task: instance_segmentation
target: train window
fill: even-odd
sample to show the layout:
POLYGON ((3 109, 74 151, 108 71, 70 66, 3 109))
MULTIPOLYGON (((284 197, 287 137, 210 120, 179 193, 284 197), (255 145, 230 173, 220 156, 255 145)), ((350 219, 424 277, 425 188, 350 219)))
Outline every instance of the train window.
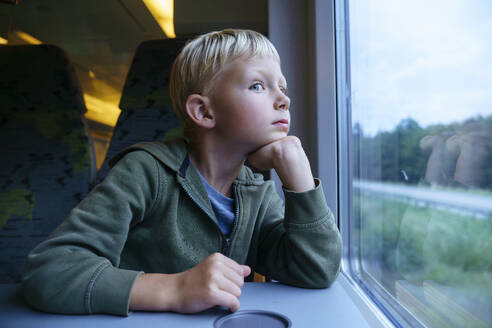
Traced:
POLYGON ((492 70, 490 38, 492 31, 492 4, 488 1, 445 0, 435 1, 374 1, 349 0, 336 2, 337 81, 340 152, 340 216, 345 229, 347 258, 344 269, 396 325, 438 327, 458 326, 477 327, 490 327, 492 323, 492 96, 492 70))

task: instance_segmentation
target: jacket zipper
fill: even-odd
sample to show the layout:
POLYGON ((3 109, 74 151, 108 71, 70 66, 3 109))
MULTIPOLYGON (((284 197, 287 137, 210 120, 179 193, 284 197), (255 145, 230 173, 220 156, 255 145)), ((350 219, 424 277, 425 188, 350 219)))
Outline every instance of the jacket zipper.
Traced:
MULTIPOLYGON (((221 238, 221 249, 220 253, 221 253, 226 256, 228 255, 230 248, 231 239, 225 237, 217 223, 215 223, 215 220, 208 215, 210 219, 214 222, 220 234, 221 238)), ((185 192, 192 200, 203 212, 207 214, 207 212, 205 208, 195 199, 191 192, 187 189, 183 183, 180 184, 185 192)), ((236 221, 235 219, 233 230, 234 231, 236 225, 236 221)), ((236 218, 237 216, 238 211, 237 208, 238 208, 236 205, 236 218)))
POLYGON ((233 239, 237 225, 237 224, 239 217, 239 200, 237 188, 237 185, 234 181, 233 186, 234 194, 236 205, 235 211, 235 215, 233 227, 230 234, 231 238, 225 238, 221 230, 221 234, 223 238, 222 248, 221 253, 227 256, 229 253, 232 239, 233 239))

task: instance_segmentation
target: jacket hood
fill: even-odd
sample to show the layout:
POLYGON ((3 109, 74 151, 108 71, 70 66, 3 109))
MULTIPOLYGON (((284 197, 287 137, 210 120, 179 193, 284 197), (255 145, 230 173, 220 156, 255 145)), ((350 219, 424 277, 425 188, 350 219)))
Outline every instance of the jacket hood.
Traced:
MULTIPOLYGON (((111 168, 122 158, 128 153, 139 150, 147 152, 160 162, 174 171, 185 177, 188 170, 193 166, 189 160, 189 159, 186 147, 186 143, 184 139, 173 139, 162 142, 143 142, 135 144, 121 151, 111 158, 108 163, 111 168)), ((247 185, 259 185, 264 182, 262 174, 253 173, 249 167, 243 165, 236 179, 236 182, 247 185)))

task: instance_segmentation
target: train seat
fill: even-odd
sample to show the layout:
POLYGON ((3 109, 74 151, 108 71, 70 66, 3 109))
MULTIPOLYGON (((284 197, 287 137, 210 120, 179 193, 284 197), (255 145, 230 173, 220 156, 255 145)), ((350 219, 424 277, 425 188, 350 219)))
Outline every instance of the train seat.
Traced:
POLYGON ((59 47, 48 45, 0 46, 0 132, 0 140, 3 150, 0 159, 0 283, 18 282, 23 269, 25 258, 32 248, 47 237, 67 216, 72 208, 85 197, 96 174, 96 168, 93 148, 83 116, 86 110, 80 89, 72 67, 65 54, 59 47))
POLYGON ((181 125, 173 110, 169 93, 169 80, 172 63, 185 43, 186 39, 161 39, 142 42, 137 49, 125 82, 119 106, 121 110, 105 159, 97 174, 97 182, 101 182, 109 171, 108 161, 118 152, 138 142, 163 140, 169 134, 179 130, 181 125))

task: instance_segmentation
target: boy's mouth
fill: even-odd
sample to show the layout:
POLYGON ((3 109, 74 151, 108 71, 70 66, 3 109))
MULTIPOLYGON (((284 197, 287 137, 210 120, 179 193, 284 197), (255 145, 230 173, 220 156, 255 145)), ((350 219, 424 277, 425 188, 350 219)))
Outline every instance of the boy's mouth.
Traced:
POLYGON ((280 120, 279 120, 273 123, 273 125, 278 126, 288 131, 289 129, 289 123, 287 119, 282 119, 280 120))
POLYGON ((286 119, 282 119, 273 123, 275 124, 279 123, 282 124, 288 124, 288 120, 286 119))

